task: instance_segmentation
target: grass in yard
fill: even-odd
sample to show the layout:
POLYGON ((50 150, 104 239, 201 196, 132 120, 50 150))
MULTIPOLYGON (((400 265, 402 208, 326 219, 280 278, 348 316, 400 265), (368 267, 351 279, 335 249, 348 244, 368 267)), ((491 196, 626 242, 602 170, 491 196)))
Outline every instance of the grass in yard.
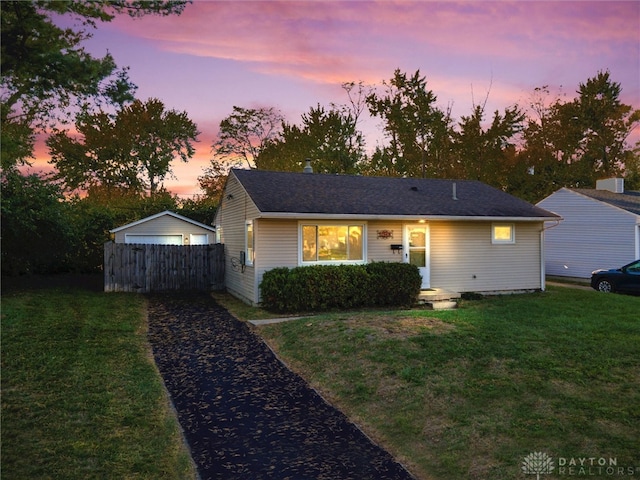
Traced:
POLYGON ((221 305, 237 318, 245 321, 272 318, 283 316, 255 307, 253 307, 225 292, 212 292, 212 297, 221 305))
POLYGON ((130 294, 107 294, 75 289, 42 289, 3 294, 2 305, 2 477, 7 480, 45 478, 68 479, 194 479, 195 473, 151 356, 146 337, 146 311, 143 297, 130 294))
POLYGON ((421 479, 448 479, 529 478, 521 470, 523 458, 532 452, 542 451, 553 457, 592 457, 617 458, 619 466, 640 466, 640 298, 558 287, 543 293, 495 297, 463 302, 458 310, 446 311, 343 312, 261 327, 259 331, 283 359, 404 463, 421 479))

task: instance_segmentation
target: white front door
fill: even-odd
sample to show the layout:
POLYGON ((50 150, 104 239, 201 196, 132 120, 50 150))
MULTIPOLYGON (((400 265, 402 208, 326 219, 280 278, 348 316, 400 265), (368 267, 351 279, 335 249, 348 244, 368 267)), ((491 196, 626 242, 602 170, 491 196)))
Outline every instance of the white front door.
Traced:
POLYGON ((429 266, 430 262, 429 255, 429 230, 427 224, 419 224, 415 225, 408 225, 405 227, 404 246, 404 261, 417 266, 420 272, 422 279, 422 289, 430 288, 430 277, 429 266))

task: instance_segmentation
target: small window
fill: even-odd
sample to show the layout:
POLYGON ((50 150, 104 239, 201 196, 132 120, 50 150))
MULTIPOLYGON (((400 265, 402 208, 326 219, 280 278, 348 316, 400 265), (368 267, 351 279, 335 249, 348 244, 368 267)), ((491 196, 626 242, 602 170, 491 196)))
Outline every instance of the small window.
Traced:
POLYGON ((245 225, 245 241, 246 263, 248 265, 253 265, 254 259, 254 230, 253 221, 247 221, 245 225))
POLYGON ((515 243, 515 228, 514 224, 492 224, 492 244, 511 244, 515 243))

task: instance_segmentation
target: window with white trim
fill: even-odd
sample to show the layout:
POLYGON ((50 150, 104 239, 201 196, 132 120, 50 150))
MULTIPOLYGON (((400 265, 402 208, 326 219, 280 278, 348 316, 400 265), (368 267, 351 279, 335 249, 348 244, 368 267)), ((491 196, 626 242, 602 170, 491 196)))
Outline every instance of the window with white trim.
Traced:
POLYGON ((253 221, 250 220, 245 222, 245 239, 246 265, 253 265, 254 259, 254 228, 253 221))
POLYGON ((302 264, 310 264, 325 263, 329 264, 342 263, 365 263, 365 224, 353 223, 305 223, 300 223, 300 235, 301 255, 300 259, 302 264))
POLYGON ((492 226, 492 244, 515 244, 515 225, 511 223, 493 223, 492 226))

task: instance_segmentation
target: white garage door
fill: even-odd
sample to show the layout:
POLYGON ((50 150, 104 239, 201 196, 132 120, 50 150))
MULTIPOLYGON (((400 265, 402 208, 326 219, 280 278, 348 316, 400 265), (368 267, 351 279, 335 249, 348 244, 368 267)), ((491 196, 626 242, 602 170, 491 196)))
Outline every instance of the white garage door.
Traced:
POLYGON ((190 244, 193 245, 208 245, 209 241, 208 234, 191 234, 190 237, 190 244))
POLYGON ((125 234, 125 243, 130 244, 144 244, 167 245, 183 245, 182 235, 149 235, 129 234, 125 234))

